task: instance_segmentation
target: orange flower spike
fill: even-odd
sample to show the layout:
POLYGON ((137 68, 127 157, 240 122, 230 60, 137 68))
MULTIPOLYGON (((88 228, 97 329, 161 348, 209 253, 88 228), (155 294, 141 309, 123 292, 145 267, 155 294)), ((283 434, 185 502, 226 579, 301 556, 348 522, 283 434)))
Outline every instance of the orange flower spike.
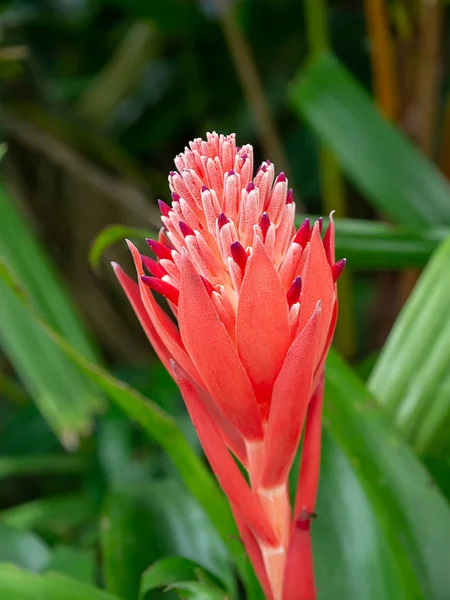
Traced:
POLYGON ((147 240, 157 260, 144 256, 129 242, 137 273, 136 284, 116 264, 113 268, 156 352, 177 382, 207 458, 231 504, 242 539, 268 598, 272 600, 314 600, 315 592, 309 520, 314 511, 319 476, 321 417, 324 364, 337 319, 336 281, 345 266, 345 260, 335 261, 333 216, 322 240, 322 219, 311 226, 308 218, 296 232, 294 225, 295 203, 284 172, 276 176, 273 163, 264 161, 253 178, 253 148, 249 145, 237 148, 234 135, 207 134, 207 140, 197 139, 174 159, 177 169, 168 175, 172 204, 159 201, 163 226, 157 240, 147 240), (304 438, 299 481, 294 508, 289 501, 288 477, 303 432, 304 438), (177 323, 156 303, 154 292, 165 297, 177 323), (232 453, 249 473, 250 486, 239 472, 232 453))

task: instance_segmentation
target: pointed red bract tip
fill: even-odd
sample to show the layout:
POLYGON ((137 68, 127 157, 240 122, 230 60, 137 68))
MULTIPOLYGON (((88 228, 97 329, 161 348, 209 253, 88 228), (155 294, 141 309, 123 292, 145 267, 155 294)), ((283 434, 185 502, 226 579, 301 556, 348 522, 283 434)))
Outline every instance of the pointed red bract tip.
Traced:
POLYGON ((174 192, 172 192, 171 195, 172 201, 177 202, 179 202, 180 198, 180 195, 178 193, 174 192))
POLYGON ((179 297, 179 291, 175 287, 168 283, 163 281, 156 277, 151 277, 144 275, 141 278, 142 282, 151 288, 151 289, 167 298, 171 302, 176 305, 178 305, 179 297))
POLYGON ((217 221, 219 228, 219 230, 223 228, 222 227, 228 223, 229 223, 229 220, 227 216, 223 213, 222 213, 218 215, 217 221))
POLYGON ((317 219, 320 234, 322 234, 323 226, 323 218, 321 217, 319 217, 318 220, 317 219))
POLYGON ((265 211, 261 216, 260 220, 259 225, 261 229, 264 241, 265 241, 267 233, 271 223, 268 215, 265 211))
POLYGON ((342 273, 346 265, 346 258, 343 258, 335 263, 331 268, 332 275, 334 283, 335 282, 336 282, 342 273))
POLYGON ((228 176, 230 176, 235 175, 235 171, 232 169, 231 168, 228 172, 228 176))
POLYGON ((204 192, 209 191, 209 188, 205 185, 204 184, 201 188, 201 192, 203 193, 204 192))
POLYGON ((194 235, 194 231, 184 222, 183 221, 179 221, 179 224, 180 230, 182 234, 185 238, 190 235, 194 235))
POLYGON ((161 278, 168 273, 161 264, 149 257, 145 255, 141 254, 141 259, 144 267, 153 275, 160 278, 161 278))
POLYGON ((239 241, 235 241, 230 245, 230 249, 232 257, 234 261, 241 269, 242 273, 244 273, 248 257, 247 253, 239 241))
POLYGON ((169 174, 170 177, 174 177, 176 174, 176 172, 174 171, 170 171, 169 174))
POLYGON ((287 180, 286 176, 285 176, 284 172, 280 172, 276 180, 276 183, 281 182, 286 182, 287 180))
POLYGON ((294 304, 299 301, 301 293, 302 287, 302 280, 300 276, 297 276, 293 281, 286 295, 287 300, 289 308, 294 304))
POLYGON ((171 209, 171 207, 166 203, 162 200, 158 199, 158 204, 162 215, 164 216, 168 216, 171 209))
POLYGON ((214 286, 205 278, 205 277, 201 276, 200 277, 209 295, 211 296, 211 295, 215 290, 214 286))
POLYGON ((293 190, 292 188, 288 190, 286 198, 286 204, 292 204, 293 202, 293 190))
POLYGON ((311 234, 310 222, 309 218, 306 218, 300 227, 294 239, 294 243, 295 242, 304 248, 308 242, 310 238, 311 234))
POLYGON ((158 258, 163 259, 168 259, 172 260, 171 249, 164 245, 148 237, 146 240, 147 243, 158 258))
POLYGON ((246 191, 249 193, 255 189, 255 186, 253 182, 249 182, 247 186, 246 191))

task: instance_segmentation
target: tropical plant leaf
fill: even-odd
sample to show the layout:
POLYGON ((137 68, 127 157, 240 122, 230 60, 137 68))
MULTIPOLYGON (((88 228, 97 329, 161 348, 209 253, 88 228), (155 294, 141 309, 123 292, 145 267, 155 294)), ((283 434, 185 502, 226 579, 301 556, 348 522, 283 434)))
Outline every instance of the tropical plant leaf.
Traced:
POLYGON ((448 568, 448 541, 450 537, 450 507, 435 485, 430 485, 430 475, 414 455, 411 449, 389 421, 358 377, 336 352, 331 351, 327 362, 326 381, 325 426, 351 464, 374 510, 378 524, 389 544, 397 573, 401 574, 404 597, 443 600, 447 598, 450 587, 450 572, 448 568))
POLYGON ((300 71, 292 86, 291 98, 294 109, 303 116, 316 133, 329 145, 346 173, 377 210, 396 222, 414 227, 433 224, 437 225, 450 224, 450 186, 434 165, 397 129, 382 117, 367 94, 335 57, 325 53, 317 58, 300 71))
POLYGON ((391 333, 379 356, 368 382, 369 387, 374 395, 393 417, 396 423, 417 451, 423 454, 450 449, 450 373, 448 367, 450 363, 450 319, 449 306, 450 272, 448 267, 450 260, 450 238, 448 238, 435 254, 420 278, 397 320, 391 333))
POLYGON ((170 585, 181 581, 200 581, 204 583, 209 580, 213 580, 215 577, 208 573, 197 563, 185 558, 175 557, 167 557, 159 560, 152 564, 142 576, 141 580, 139 600, 150 600, 152 591, 161 587, 165 588, 170 585))
POLYGON ((58 600, 99 600, 119 600, 115 596, 66 576, 57 573, 51 572, 39 575, 28 572, 8 564, 0 564, 0 597, 10 600, 29 600, 33 599, 58 600))
POLYGON ((151 237, 156 238, 158 234, 150 230, 140 229, 119 225, 109 225, 99 232, 99 233, 92 244, 89 254, 89 261, 92 268, 97 269, 100 263, 100 260, 103 254, 109 247, 117 242, 123 242, 124 238, 137 239, 143 239, 151 237))
POLYGON ((0 344, 41 412, 66 446, 72 448, 77 445, 79 435, 88 432, 91 426, 92 406, 98 407, 99 395, 91 385, 85 384, 83 377, 54 343, 44 334, 28 311, 23 302, 18 301, 16 293, 11 289, 4 277, 0 275, 0 295, 2 299, 0 306, 0 344))
POLYGON ((208 569, 224 580, 228 586, 233 587, 233 579, 228 561, 228 556, 224 545, 199 505, 178 480, 171 478, 113 490, 108 494, 102 519, 102 542, 105 576, 108 590, 124 598, 135 600, 138 596, 141 577, 147 566, 162 556, 175 554, 200 562, 204 568, 208 569))
MULTIPOLYGON (((39 572, 47 566, 50 560, 51 554, 49 546, 38 536, 32 532, 20 530, 0 522, 0 562, 8 562, 33 571, 39 572)), ((2 578, 0 574, 0 593, 2 588, 2 578)), ((0 594, 0 598, 9 598, 9 596, 0 594)))

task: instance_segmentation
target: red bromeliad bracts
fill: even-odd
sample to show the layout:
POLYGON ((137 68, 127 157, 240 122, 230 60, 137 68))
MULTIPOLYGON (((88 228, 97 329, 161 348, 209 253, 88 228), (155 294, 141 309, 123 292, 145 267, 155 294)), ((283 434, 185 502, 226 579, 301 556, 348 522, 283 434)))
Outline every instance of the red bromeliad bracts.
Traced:
POLYGON ((234 135, 207 134, 207 142, 197 138, 175 161, 178 172, 170 172, 171 206, 160 201, 163 227, 158 241, 147 240, 158 260, 144 256, 129 242, 138 276, 138 285, 114 263, 114 269, 154 349, 179 386, 207 458, 230 502, 241 536, 267 597, 273 600, 313 600, 315 596, 309 522, 314 512, 319 472, 324 363, 337 319, 336 281, 346 261, 334 262, 334 229, 332 219, 322 241, 320 220, 311 228, 308 218, 295 232, 293 196, 283 172, 275 178, 274 166, 266 160, 253 178, 253 150, 251 146, 236 147, 234 135), (288 494, 288 476, 304 430, 298 487, 293 508, 288 494), (152 291, 164 295, 178 322, 178 327, 156 302, 152 291), (250 485, 246 482, 231 453, 238 459, 248 472, 250 485))

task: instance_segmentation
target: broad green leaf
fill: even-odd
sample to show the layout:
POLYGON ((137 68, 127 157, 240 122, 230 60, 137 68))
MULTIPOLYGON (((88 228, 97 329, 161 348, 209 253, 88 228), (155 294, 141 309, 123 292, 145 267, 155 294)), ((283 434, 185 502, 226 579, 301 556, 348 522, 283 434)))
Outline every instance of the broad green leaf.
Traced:
POLYGON ((420 231, 415 231, 381 222, 350 219, 336 219, 336 257, 347 257, 348 265, 353 269, 400 269, 424 266, 441 241, 449 235, 450 230, 441 228, 431 228, 420 231))
POLYGON ((156 480, 146 485, 134 486, 113 490, 108 494, 102 520, 102 553, 107 587, 111 592, 131 600, 137 598, 142 574, 152 562, 164 556, 176 554, 196 561, 232 586, 233 580, 224 546, 204 513, 191 495, 177 479, 166 478, 160 481, 156 480))
POLYGON ((450 537, 450 507, 437 488, 430 484, 430 476, 401 436, 380 409, 360 379, 338 355, 331 351, 327 362, 326 381, 325 427, 348 459, 374 511, 378 525, 389 545, 395 571, 400 574, 405 598, 425 598, 429 600, 446 600, 450 586, 450 571, 448 567, 448 541, 450 537))
POLYGON ((93 269, 98 268, 103 253, 112 245, 120 241, 123 243, 124 238, 139 239, 143 239, 151 237, 155 238, 157 237, 157 233, 150 230, 138 229, 121 225, 109 225, 99 232, 93 243, 89 252, 89 261, 93 269))
POLYGON ((184 582, 178 582, 171 585, 168 589, 176 589, 181 600, 229 600, 229 596, 225 593, 217 590, 216 588, 197 582, 186 581, 184 582))
POLYGON ((450 322, 449 301, 450 279, 450 237, 435 254, 420 278, 396 322, 386 344, 382 350, 369 380, 368 385, 374 395, 393 417, 396 423, 419 453, 424 453, 450 447, 450 322))
MULTIPOLYGON (((347 257, 348 265, 353 269, 399 269, 424 266, 434 251, 439 245, 450 233, 450 228, 435 227, 423 229, 413 229, 381 222, 356 219, 345 219, 335 218, 336 240, 336 258, 347 257)), ((306 215, 296 217, 297 227, 301 224, 306 215)), ((314 221, 319 217, 309 215, 310 219, 314 221)), ((324 226, 328 225, 328 219, 324 218, 324 226)))
POLYGON ((11 600, 118 600, 117 597, 91 586, 80 582, 75 579, 57 573, 51 572, 39 575, 28 572, 9 564, 0 564, 0 597, 11 600))
POLYGON ((50 561, 46 571, 54 571, 71 577, 79 581, 87 583, 93 583, 95 574, 96 560, 94 550, 79 549, 64 545, 58 545, 53 549, 50 561))
POLYGON ((295 110, 302 115, 319 136, 333 151, 345 172, 378 210, 396 222, 411 226, 450 224, 450 186, 434 165, 396 128, 383 119, 368 95, 341 64, 331 55, 323 54, 301 70, 292 87, 291 98, 295 110))
MULTIPOLYGON (((49 547, 42 539, 32 532, 20 530, 0 522, 0 562, 8 562, 23 567, 32 571, 40 571, 48 565, 51 553, 49 547)), ((4 596, 0 593, 0 598, 9 598, 8 596, 4 596)), ((0 591, 1 593, 1 574, 0 576, 0 591)))
POLYGON ((60 349, 43 332, 37 324, 23 302, 18 301, 16 294, 8 285, 4 278, 0 276, 0 344, 38 407, 46 419, 58 434, 63 443, 70 448, 77 444, 79 434, 88 432, 91 426, 91 411, 88 407, 97 404, 98 394, 91 385, 85 385, 81 375, 62 353, 60 349))
POLYGON ((165 588, 171 584, 183 581, 200 581, 204 583, 214 578, 210 573, 207 574, 204 569, 195 562, 185 558, 175 557, 167 557, 159 560, 152 564, 142 576, 140 587, 139 600, 151 600, 151 591, 160 588, 165 588))
POLYGON ((410 597, 403 594, 402 574, 398 572, 398 563, 385 536, 372 506, 348 459, 325 430, 323 435, 321 469, 318 501, 316 509, 317 517, 312 523, 313 546, 316 582, 318 593, 318 600, 387 600, 410 597))

